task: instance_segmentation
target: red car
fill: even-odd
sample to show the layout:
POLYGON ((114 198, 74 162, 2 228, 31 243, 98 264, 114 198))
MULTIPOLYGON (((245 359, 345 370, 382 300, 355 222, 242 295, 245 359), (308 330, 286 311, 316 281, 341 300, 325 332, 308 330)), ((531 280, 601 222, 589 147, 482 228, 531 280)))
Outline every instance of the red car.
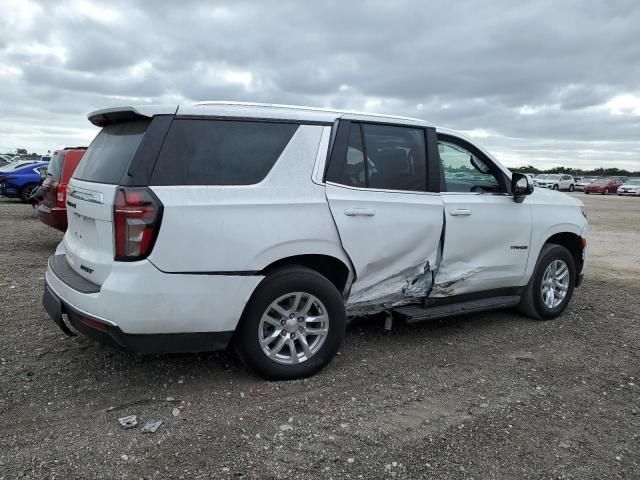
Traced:
POLYGON ((608 177, 601 179, 597 180, 589 184, 584 187, 584 193, 588 194, 593 193, 602 194, 606 195, 610 193, 616 193, 618 189, 624 182, 626 180, 625 177, 608 177))
POLYGON ((43 200, 36 206, 39 218, 42 222, 52 227, 65 232, 67 228, 66 195, 67 185, 69 181, 86 150, 86 147, 72 147, 56 151, 53 154, 48 167, 46 176, 42 184, 42 192, 43 200))

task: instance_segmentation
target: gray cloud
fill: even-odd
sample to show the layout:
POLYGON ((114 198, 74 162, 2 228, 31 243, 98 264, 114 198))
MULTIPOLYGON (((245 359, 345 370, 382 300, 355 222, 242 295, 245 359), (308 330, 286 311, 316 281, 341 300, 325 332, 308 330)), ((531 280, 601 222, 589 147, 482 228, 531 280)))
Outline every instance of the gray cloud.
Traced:
POLYGON ((636 141, 640 125, 640 45, 638 34, 640 7, 635 0, 553 2, 546 0, 521 5, 505 0, 486 2, 408 1, 300 2, 292 0, 256 2, 140 1, 96 2, 92 0, 37 2, 6 0, 7 7, 0 21, 0 150, 24 146, 42 151, 66 145, 88 143, 97 131, 84 118, 92 109, 121 104, 177 102, 216 99, 303 104, 411 115, 475 134, 507 164, 596 166, 602 164, 640 169, 640 144, 636 141))

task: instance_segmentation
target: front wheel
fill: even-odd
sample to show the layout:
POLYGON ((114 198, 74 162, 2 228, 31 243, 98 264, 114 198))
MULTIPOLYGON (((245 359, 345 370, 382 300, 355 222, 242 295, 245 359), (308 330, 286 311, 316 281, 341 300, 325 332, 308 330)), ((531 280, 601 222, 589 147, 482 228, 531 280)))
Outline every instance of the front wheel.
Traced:
POLYGON ((606 187, 603 193, 603 195, 608 195, 609 193, 609 189, 607 188, 606 187))
POLYGON ((346 325, 346 314, 343 299, 336 287, 325 277, 317 272, 303 267, 288 267, 270 274, 259 285, 246 306, 234 338, 236 351, 245 364, 262 376, 269 379, 290 379, 306 377, 316 373, 329 363, 336 353, 344 337, 346 325))
POLYGON ((533 274, 526 288, 520 304, 519 309, 522 313, 530 317, 541 320, 548 320, 556 318, 562 314, 570 302, 575 284, 576 274, 575 260, 569 250, 562 246, 554 244, 546 244, 541 251, 533 274))
POLYGON ((558 190, 559 188, 560 187, 556 184, 557 185, 553 185, 553 190, 558 190))

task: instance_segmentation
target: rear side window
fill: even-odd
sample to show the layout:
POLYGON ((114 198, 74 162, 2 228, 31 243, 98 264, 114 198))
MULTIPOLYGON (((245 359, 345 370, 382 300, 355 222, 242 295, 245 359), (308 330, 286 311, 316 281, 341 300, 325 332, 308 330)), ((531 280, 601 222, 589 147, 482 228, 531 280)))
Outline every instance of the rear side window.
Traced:
POLYGON ((274 165, 297 129, 298 125, 287 123, 215 120, 176 119, 171 126, 153 172, 150 183, 154 185, 246 185, 255 184, 263 180, 274 165))
POLYGON ((90 145, 74 173, 73 177, 77 179, 92 182, 110 184, 119 184, 129 165, 132 158, 135 153, 150 122, 150 119, 121 123, 105 126, 90 145))
POLYGON ((53 178, 58 181, 60 180, 63 165, 65 154, 64 152, 56 152, 52 156, 47 169, 47 176, 53 178))
POLYGON ((332 162, 327 173, 327 180, 343 185, 379 189, 409 191, 426 191, 427 183, 427 169, 425 135, 422 129, 395 126, 351 123, 346 155, 336 163, 332 162))

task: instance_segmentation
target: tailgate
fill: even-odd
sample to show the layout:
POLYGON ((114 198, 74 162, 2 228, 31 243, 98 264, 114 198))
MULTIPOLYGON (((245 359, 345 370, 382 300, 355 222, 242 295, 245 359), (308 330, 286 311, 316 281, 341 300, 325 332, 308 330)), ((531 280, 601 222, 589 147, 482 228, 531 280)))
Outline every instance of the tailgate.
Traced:
POLYGON ((86 279, 101 286, 110 273, 114 262, 113 206, 118 186, 128 170, 129 165, 139 146, 150 122, 150 118, 145 120, 125 121, 106 125, 88 148, 68 185, 66 200, 68 227, 63 240, 68 262, 72 269, 86 279))
POLYGON ((113 202, 117 185, 99 184, 72 179, 67 190, 67 206, 68 228, 63 240, 68 263, 79 275, 101 286, 110 273, 114 260, 113 233, 112 219, 113 213, 113 202))

